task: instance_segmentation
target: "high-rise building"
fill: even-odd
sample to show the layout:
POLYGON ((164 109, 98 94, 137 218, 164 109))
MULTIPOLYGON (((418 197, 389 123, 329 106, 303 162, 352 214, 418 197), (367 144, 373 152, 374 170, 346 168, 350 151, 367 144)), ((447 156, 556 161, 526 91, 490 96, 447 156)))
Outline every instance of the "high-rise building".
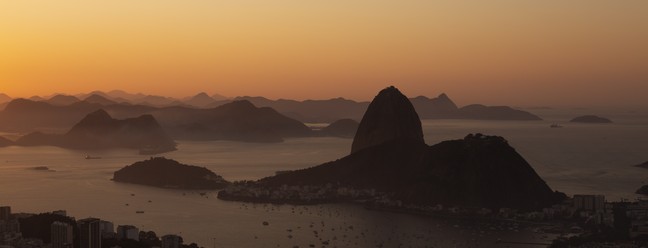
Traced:
POLYGON ((73 227, 66 223, 57 221, 51 224, 51 242, 52 248, 73 248, 73 227))
POLYGON ((117 228, 117 239, 127 239, 138 240, 139 242, 139 230, 137 227, 130 225, 119 225, 117 228))
POLYGON ((100 226, 102 238, 115 238, 115 233, 114 224, 111 222, 102 220, 100 223, 100 226))
POLYGON ((78 221, 79 232, 80 248, 101 248, 101 228, 100 223, 101 223, 100 219, 94 218, 83 219, 78 221))
POLYGON ((161 237, 161 247, 164 248, 177 248, 181 247, 182 243, 182 240, 180 236, 174 235, 165 235, 161 237))
POLYGON ((11 217, 11 210, 10 206, 0 206, 0 220, 4 220, 6 221, 10 219, 11 217))

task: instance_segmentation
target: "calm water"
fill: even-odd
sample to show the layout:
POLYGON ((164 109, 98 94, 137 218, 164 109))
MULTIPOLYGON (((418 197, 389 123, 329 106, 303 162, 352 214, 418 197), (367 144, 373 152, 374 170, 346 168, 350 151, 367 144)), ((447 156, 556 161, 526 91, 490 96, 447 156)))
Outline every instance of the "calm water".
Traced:
MULTIPOLYGON (((126 165, 147 158, 129 150, 113 150, 94 152, 88 155, 103 157, 96 160, 84 160, 85 152, 49 147, 0 147, 0 205, 11 205, 16 212, 41 212, 64 209, 77 218, 92 216, 112 221, 116 224, 133 224, 141 229, 157 231, 158 235, 171 233, 180 234, 189 242, 196 242, 205 247, 286 247, 315 245, 320 248, 323 241, 328 240, 331 247, 375 247, 382 244, 386 247, 411 246, 415 247, 496 246, 494 241, 499 238, 503 240, 548 242, 529 230, 487 223, 468 223, 460 221, 371 211, 352 205, 332 205, 306 206, 247 204, 217 200, 215 191, 180 191, 111 182, 112 172, 126 165), (52 171, 38 171, 29 169, 35 166, 48 166, 52 171), (143 210, 145 214, 135 214, 136 210, 143 210), (262 221, 268 221, 271 225, 263 226, 262 221)), ((429 145, 445 140, 461 138, 472 131, 504 136, 521 153, 552 188, 571 194, 588 193, 605 194, 608 199, 635 198, 634 192, 648 177, 648 170, 636 168, 631 166, 648 160, 648 117, 630 113, 611 117, 618 123, 606 125, 564 124, 565 128, 551 129, 548 125, 566 118, 559 114, 540 122, 462 121, 455 120, 424 121, 424 132, 429 145)), ((233 142, 180 142, 179 150, 165 155, 184 163, 207 167, 229 180, 256 179, 271 175, 276 171, 309 167, 344 156, 349 152, 351 140, 334 138, 290 139, 280 144, 253 144, 233 142)))

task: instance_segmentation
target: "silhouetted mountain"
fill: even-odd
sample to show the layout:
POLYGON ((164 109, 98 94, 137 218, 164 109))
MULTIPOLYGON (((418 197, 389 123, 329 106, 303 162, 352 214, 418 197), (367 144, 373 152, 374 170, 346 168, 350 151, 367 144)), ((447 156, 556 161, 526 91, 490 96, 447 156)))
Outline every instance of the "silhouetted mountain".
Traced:
POLYGON ((177 100, 172 98, 167 97, 152 95, 146 95, 146 96, 132 100, 133 103, 138 104, 139 104, 158 107, 171 106, 171 102, 172 103, 177 100))
POLYGON ((117 104, 117 102, 111 100, 101 95, 97 94, 92 94, 84 99, 84 101, 97 104, 104 106, 117 104))
POLYGON ((91 91, 93 92, 78 94, 74 96, 78 98, 79 99, 85 99, 93 95, 97 95, 110 100, 112 98, 109 94, 102 91, 91 91))
POLYGON ((219 140, 230 140, 256 142, 281 142, 283 137, 300 137, 312 135, 311 130, 302 123, 282 115, 270 108, 258 108, 248 101, 236 101, 211 109, 191 109, 175 107, 161 109, 152 113, 169 129, 173 137, 180 139, 219 140))
MULTIPOLYGON (((326 100, 313 100, 299 101, 280 99, 275 101, 262 97, 251 97, 245 96, 234 98, 238 100, 247 100, 260 107, 271 107, 288 116, 306 123, 311 123, 332 122, 339 119, 359 119, 367 109, 369 103, 365 102, 357 102, 341 98, 326 100)), ((442 94, 435 98, 430 99, 424 96, 409 99, 419 115, 420 119, 474 119, 497 120, 541 120, 541 118, 528 112, 514 109, 509 107, 499 106, 469 105, 460 109, 446 94, 442 94)), ((222 104, 222 102, 215 102, 209 106, 216 106, 222 104)))
POLYGON ((229 98, 219 94, 214 94, 210 96, 212 97, 210 98, 212 98, 217 101, 219 101, 228 100, 229 98))
MULTIPOLYGON (((307 123, 329 123, 341 119, 360 119, 362 115, 368 106, 368 102, 360 102, 360 103, 342 98, 338 98, 326 100, 310 100, 300 101, 281 99, 275 101, 262 97, 251 97, 245 96, 243 97, 236 97, 235 100, 247 100, 251 102, 256 106, 263 107, 270 107, 285 115, 307 123)), ((221 104, 222 102, 217 102, 212 105, 221 104)))
POLYGON ((459 114, 460 118, 465 119, 493 120, 542 120, 541 118, 528 112, 511 108, 507 106, 486 106, 478 104, 474 104, 463 107, 459 109, 459 114))
POLYGON ((320 131, 320 133, 326 136, 330 136, 346 138, 353 138, 357 132, 359 124, 357 121, 350 119, 342 119, 332 123, 326 127, 322 128, 320 131))
POLYGON ((225 187, 228 183, 227 181, 207 168, 182 164, 174 160, 161 157, 156 157, 148 160, 137 162, 114 172, 113 181, 146 185, 167 188, 192 189, 219 189, 225 187))
POLYGON ((67 106, 55 106, 42 102, 36 102, 23 99, 16 99, 9 103, 6 109, 0 113, 0 130, 18 132, 31 132, 41 130, 66 130, 87 114, 103 108, 112 116, 123 118, 148 114, 153 115, 166 130, 176 139, 209 140, 216 140, 220 139, 253 142, 280 142, 285 137, 298 137, 309 136, 313 134, 304 124, 284 116, 269 108, 258 108, 246 101, 233 102, 213 109, 200 109, 181 107, 173 107, 159 108, 141 105, 119 104, 104 106, 83 101, 67 106))
POLYGON ((73 96, 65 95, 58 94, 45 101, 46 102, 53 105, 58 106, 65 106, 70 105, 74 103, 76 103, 80 101, 81 100, 73 96))
MULTIPOLYGON (((395 201, 423 205, 446 204, 462 206, 497 208, 506 207, 529 210, 549 206, 562 200, 565 194, 552 191, 527 162, 502 137, 469 134, 465 139, 445 141, 430 147, 424 143, 419 120, 411 104, 397 89, 392 87, 382 90, 371 104, 358 129, 352 153, 341 159, 310 168, 283 173, 254 182, 239 183, 219 192, 219 198, 227 200, 237 200, 259 202, 280 202, 305 203, 350 200, 357 200, 354 195, 359 192, 374 191, 395 201), (355 147, 356 143, 363 144, 362 149, 355 147), (345 194, 350 189, 357 193, 345 194)), ((364 195, 362 200, 372 200, 373 193, 364 195)))
POLYGON ((395 139, 410 139, 423 142, 423 134, 420 120, 418 115, 410 101, 395 87, 391 86, 383 90, 373 99, 360 123, 352 145, 351 153, 395 139))
POLYGON ((162 152, 175 150, 176 144, 165 132, 152 115, 143 115, 136 118, 132 118, 121 120, 114 119, 105 111, 102 109, 89 114, 64 135, 65 146, 80 149, 126 148, 141 149, 149 147, 153 147, 162 152))
POLYGON ((39 96, 33 96, 29 98, 29 100, 36 101, 43 101, 47 100, 39 96))
POLYGON ((65 135, 47 134, 35 132, 22 137, 17 140, 15 144, 26 146, 49 145, 77 149, 96 149, 119 148, 127 148, 136 149, 155 148, 158 152, 163 152, 175 150, 175 143, 165 132, 151 115, 143 115, 139 117, 121 120, 114 119, 104 110, 100 109, 88 115, 73 127, 65 135))
POLYGON ((593 115, 583 115, 585 116, 580 116, 570 120, 570 122, 583 123, 611 123, 613 122, 609 119, 593 115))
POLYGON ((14 142, 4 137, 0 136, 0 147, 3 147, 10 146, 14 144, 14 142))
POLYGON ((206 107, 215 102, 216 100, 212 98, 205 93, 203 92, 202 92, 194 96, 183 100, 182 102, 188 105, 198 107, 206 107))
POLYGON ((458 108, 454 102, 445 94, 441 94, 436 98, 431 99, 424 96, 419 96, 415 98, 411 98, 410 100, 416 111, 422 119, 430 119, 453 118, 459 118, 458 108))
POLYGON ((0 93, 0 103, 4 103, 8 102, 12 100, 12 98, 7 95, 3 93, 0 93))

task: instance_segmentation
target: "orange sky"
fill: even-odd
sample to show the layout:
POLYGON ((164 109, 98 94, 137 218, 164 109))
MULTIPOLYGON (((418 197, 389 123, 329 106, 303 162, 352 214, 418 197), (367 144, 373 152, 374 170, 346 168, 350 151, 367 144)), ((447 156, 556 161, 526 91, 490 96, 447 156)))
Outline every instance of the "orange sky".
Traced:
POLYGON ((186 0, 122 0, 104 1, 70 0, 46 1, 21 0, 0 2, 0 91, 16 97, 66 92, 71 93, 118 89, 179 97, 203 91, 231 96, 242 95, 263 95, 271 98, 318 99, 341 96, 359 100, 369 100, 381 88, 393 83, 409 96, 447 93, 460 104, 479 103, 526 106, 545 105, 648 105, 648 14, 648 0, 607 1, 599 0, 545 1, 494 0, 490 1, 402 1, 364 0, 344 1, 186 0))

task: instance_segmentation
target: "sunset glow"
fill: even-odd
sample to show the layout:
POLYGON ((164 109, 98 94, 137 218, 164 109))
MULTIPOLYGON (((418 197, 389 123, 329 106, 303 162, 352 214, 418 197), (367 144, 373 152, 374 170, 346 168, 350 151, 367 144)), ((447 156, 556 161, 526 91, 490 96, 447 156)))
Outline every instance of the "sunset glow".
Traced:
POLYGON ((262 95, 270 98, 317 99, 344 97, 359 100, 370 100, 375 91, 391 84, 398 85, 406 94, 434 96, 445 91, 461 104, 474 103, 520 105, 648 105, 648 47, 648 1, 389 1, 174 1, 170 0, 116 1, 65 1, 3 1, 0 5, 0 91, 14 97, 120 89, 128 91, 183 97, 202 91, 230 96, 245 95, 262 95))

